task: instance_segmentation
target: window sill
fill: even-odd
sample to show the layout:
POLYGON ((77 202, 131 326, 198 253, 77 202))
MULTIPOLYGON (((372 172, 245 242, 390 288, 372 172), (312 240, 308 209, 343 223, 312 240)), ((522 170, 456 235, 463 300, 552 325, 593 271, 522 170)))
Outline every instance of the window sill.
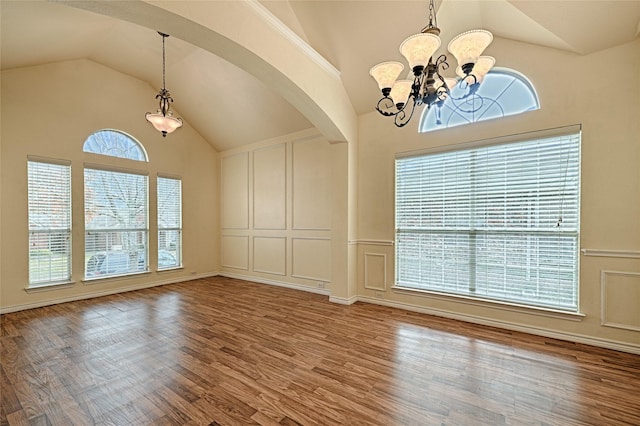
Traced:
POLYGON ((116 281, 120 281, 145 275, 148 275, 152 272, 148 271, 144 271, 140 272, 133 273, 120 275, 115 275, 87 278, 81 281, 85 285, 91 285, 100 283, 105 282, 116 281))
POLYGON ((27 293, 34 293, 64 289, 73 287, 77 283, 74 281, 65 281, 63 282, 59 282, 50 284, 46 284, 38 286, 28 287, 24 289, 27 293))
POLYGON ((541 307, 537 307, 508 302, 497 301, 493 300, 476 298, 462 295, 458 295, 443 293, 427 290, 415 289, 406 287, 394 286, 390 288, 395 293, 428 298, 447 301, 451 301, 464 304, 507 311, 554 318, 573 321, 582 321, 586 315, 579 312, 571 312, 541 307))
POLYGON ((178 267, 174 267, 168 268, 158 269, 156 272, 160 274, 164 273, 177 271, 184 270, 184 267, 182 266, 176 266, 178 267))

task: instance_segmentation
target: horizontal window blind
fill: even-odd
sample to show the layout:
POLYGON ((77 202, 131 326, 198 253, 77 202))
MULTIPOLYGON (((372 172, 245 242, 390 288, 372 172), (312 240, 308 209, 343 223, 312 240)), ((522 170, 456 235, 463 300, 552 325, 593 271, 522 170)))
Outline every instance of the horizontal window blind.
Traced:
POLYGON ((88 278, 130 274, 147 270, 148 224, 148 177, 143 175, 98 169, 85 168, 84 174, 85 204, 85 276, 88 278))
POLYGON ((396 258, 398 286, 479 297, 572 311, 577 311, 578 294, 577 279, 579 220, 579 183, 580 133, 415 157, 396 159, 396 258))
POLYGON ((182 231, 182 183, 180 179, 164 177, 158 177, 157 186, 158 214, 158 269, 166 269, 180 267, 182 263, 182 245, 181 241, 182 231))
POLYGON ((71 280, 71 169, 69 164, 57 164, 38 161, 28 161, 28 209, 29 231, 29 287, 44 286, 71 280))

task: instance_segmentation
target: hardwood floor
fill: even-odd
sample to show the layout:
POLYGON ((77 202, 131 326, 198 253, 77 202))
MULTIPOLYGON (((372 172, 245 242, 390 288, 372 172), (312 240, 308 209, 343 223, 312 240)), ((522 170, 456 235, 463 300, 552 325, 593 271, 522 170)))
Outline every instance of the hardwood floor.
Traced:
POLYGON ((218 277, 1 315, 1 400, 0 425, 144 425, 148 424, 233 425, 237 424, 300 425, 640 425, 640 356, 475 325, 369 304, 346 306, 329 303, 326 296, 218 277))

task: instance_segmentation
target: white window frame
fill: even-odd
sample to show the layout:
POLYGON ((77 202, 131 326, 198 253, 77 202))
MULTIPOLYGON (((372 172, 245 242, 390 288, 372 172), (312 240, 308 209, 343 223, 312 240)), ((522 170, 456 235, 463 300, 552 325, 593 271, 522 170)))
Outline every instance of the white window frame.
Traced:
POLYGON ((116 168, 93 164, 85 164, 84 170, 85 212, 85 265, 84 272, 86 281, 115 277, 135 275, 148 272, 149 232, 149 190, 148 175, 147 171, 116 168), (136 176, 144 179, 144 188, 143 201, 144 211, 141 216, 143 220, 143 226, 131 226, 130 222, 127 226, 117 227, 106 223, 102 226, 91 225, 89 198, 87 180, 87 173, 91 174, 92 172, 112 174, 114 178, 118 176, 136 176), (122 244, 114 244, 113 236, 121 235, 122 241, 126 238, 135 240, 135 244, 143 246, 135 250, 131 247, 126 247, 122 244), (104 239, 104 250, 95 250, 94 244, 89 242, 104 239), (128 265, 124 266, 128 255, 128 265))
MULTIPOLYGON (((579 246, 580 142, 580 126, 571 126, 566 128, 535 132, 529 134, 459 145, 454 148, 429 150, 418 153, 403 153, 396 157, 396 251, 395 255, 396 273, 396 289, 409 290, 517 306, 524 306, 536 309, 548 309, 570 313, 579 313, 579 246), (473 196, 467 201, 464 196, 475 191, 461 187, 462 195, 453 202, 453 195, 446 196, 448 190, 444 190, 443 206, 436 206, 441 209, 444 225, 434 224, 432 218, 438 216, 430 206, 424 207, 425 203, 432 203, 431 199, 420 194, 420 184, 414 184, 410 189, 401 169, 399 162, 418 158, 448 159, 453 162, 453 156, 496 145, 517 142, 525 144, 533 140, 544 140, 550 138, 561 138, 567 135, 577 135, 577 158, 571 157, 573 177, 571 188, 564 187, 557 189, 563 193, 552 195, 560 202, 561 215, 568 215, 564 223, 558 217, 559 227, 551 220, 545 220, 543 229, 538 223, 539 229, 493 228, 487 225, 476 225, 475 210, 459 212, 456 203, 474 206, 473 196), (492 233, 520 236, 530 235, 534 238, 549 236, 557 237, 559 246, 567 243, 560 243, 560 238, 572 238, 574 246, 567 244, 568 255, 573 263, 574 301, 567 304, 559 295, 557 304, 544 300, 527 300, 528 296, 516 297, 496 297, 495 292, 475 288, 476 261, 477 249, 473 243, 479 235, 492 233), (430 266, 431 256, 439 256, 439 249, 445 250, 439 266, 430 266), (441 267, 438 277, 432 279, 429 270, 433 267, 441 267), (448 219, 447 210, 456 212, 455 220, 448 219), (571 202, 564 199, 570 191, 571 202), (573 205, 578 211, 568 211, 573 205), (470 224, 465 225, 465 220, 472 220, 470 224), (422 203, 419 209, 414 203, 422 203), (428 235, 436 236, 432 241, 428 235), (472 219, 467 219, 467 212, 472 219), (414 211, 422 212, 415 215, 414 211), (424 283, 419 280, 429 281, 424 283)), ((567 156, 565 174, 563 185, 567 182, 566 172, 569 168, 569 156, 567 156)), ((558 271, 566 272, 560 264, 564 261, 558 260, 558 271)), ((520 284, 512 283, 507 286, 512 289, 517 288, 520 284)), ((514 261, 511 255, 503 254, 510 262, 514 261)), ((566 255, 558 249, 558 257, 566 255)), ((428 181, 424 181, 424 186, 429 187, 428 181)), ((507 240, 511 237, 498 237, 507 240)), ((405 161, 405 167, 411 163, 405 161)), ((527 250, 525 256, 531 256, 527 250)), ((491 276, 485 271, 485 277, 491 276)), ((549 297, 552 290, 547 290, 549 297)), ((522 294, 526 293, 523 286, 522 294)), ((545 239, 545 244, 551 244, 545 239)))
POLYGON ((71 161, 59 160, 30 156, 27 163, 28 187, 29 277, 28 289, 39 288, 71 283, 72 274, 72 203, 71 180, 71 161), (39 215, 44 215, 42 221, 51 223, 51 213, 63 209, 62 215, 58 214, 55 216, 64 218, 57 227, 48 226, 42 227, 37 225, 39 215), (35 170, 40 167, 46 167, 59 168, 60 176, 55 179, 44 175, 44 170, 35 170), (63 242, 61 247, 56 247, 55 257, 52 250, 52 238, 63 242), (61 273, 55 274, 54 262, 62 267, 61 273), (47 248, 42 248, 40 244, 43 236, 46 241, 47 248), (39 191, 38 185, 47 186, 39 191), (43 274, 46 278, 42 279, 43 274))
POLYGON ((157 215, 158 237, 158 270, 166 270, 182 268, 182 179, 174 176, 159 174, 157 177, 157 215), (164 200, 166 194, 162 194, 161 180, 177 182, 178 187, 177 200, 164 200), (166 242, 166 236, 162 237, 162 232, 167 233, 174 233, 175 239, 169 243, 169 247, 162 246, 162 242, 166 242), (172 255, 175 260, 175 264, 165 264, 161 256, 172 255), (171 215, 166 221, 163 214, 166 208, 175 208, 171 215), (169 226, 164 224, 170 222, 169 226), (163 200, 167 205, 163 205, 163 200))

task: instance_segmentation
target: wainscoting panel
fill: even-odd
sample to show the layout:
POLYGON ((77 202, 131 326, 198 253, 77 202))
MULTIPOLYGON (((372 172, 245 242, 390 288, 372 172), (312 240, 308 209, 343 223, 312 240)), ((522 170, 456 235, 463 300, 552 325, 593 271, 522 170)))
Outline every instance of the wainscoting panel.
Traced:
POLYGON ((364 285, 366 289, 369 289, 382 291, 386 291, 387 286, 386 277, 387 268, 386 267, 386 254, 374 253, 368 253, 364 252, 364 285))
POLYGON ((281 230, 286 228, 286 144, 280 144, 253 151, 253 229, 276 229, 281 230))
POLYGON ((330 146, 325 139, 313 138, 313 139, 297 141, 292 144, 293 176, 292 204, 293 222, 293 229, 300 230, 331 230, 331 167, 330 146))
POLYGON ((226 267, 245 270, 249 269, 249 236, 234 236, 226 235, 222 237, 221 266, 226 267))
POLYGON ((292 276, 294 277, 326 282, 331 282, 331 240, 328 238, 292 238, 292 276))
POLYGON ((601 320, 603 326, 618 328, 636 331, 640 331, 640 272, 624 272, 603 270, 601 273, 601 290, 602 294, 601 301, 602 305, 601 320))
POLYGON ((244 152, 234 155, 222 158, 221 163, 222 213, 222 229, 248 229, 249 223, 249 208, 248 203, 249 199, 248 152, 244 152))
POLYGON ((253 242, 253 271, 278 275, 286 275, 286 238, 282 237, 254 237, 253 242))

